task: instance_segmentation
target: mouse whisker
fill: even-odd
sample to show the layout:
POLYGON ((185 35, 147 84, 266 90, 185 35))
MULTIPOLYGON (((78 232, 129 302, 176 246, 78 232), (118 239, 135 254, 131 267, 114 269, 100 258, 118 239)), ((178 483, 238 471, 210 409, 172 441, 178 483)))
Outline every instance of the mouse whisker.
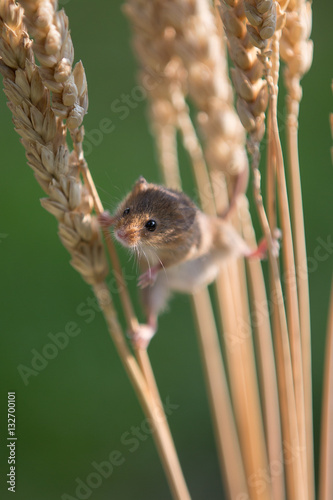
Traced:
POLYGON ((148 266, 149 272, 151 272, 151 266, 148 258, 146 254, 142 248, 139 250, 141 250, 143 254, 146 259, 148 266))
POLYGON ((133 247, 133 256, 135 261, 136 267, 136 273, 138 273, 139 264, 140 254, 139 249, 137 245, 136 245, 134 246, 133 247))
POLYGON ((154 252, 156 257, 161 265, 162 268, 168 282, 168 277, 165 266, 164 265, 160 258, 159 258, 157 250, 156 252, 153 246, 153 250, 154 252))

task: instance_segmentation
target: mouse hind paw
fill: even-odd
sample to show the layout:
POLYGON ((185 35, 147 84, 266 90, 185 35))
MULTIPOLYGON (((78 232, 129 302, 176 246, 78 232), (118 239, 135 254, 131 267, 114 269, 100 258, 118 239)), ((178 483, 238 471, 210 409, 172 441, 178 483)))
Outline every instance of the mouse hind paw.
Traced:
MULTIPOLYGON (((249 258, 258 258, 261 260, 267 259, 268 247, 267 241, 264 236, 259 242, 257 248, 249 253, 247 256, 249 258)), ((272 253, 273 257, 278 258, 280 249, 280 240, 282 236, 282 232, 279 228, 275 228, 272 232, 272 253)))
POLYGON ((139 324, 134 332, 129 333, 129 336, 133 345, 134 349, 141 349, 146 350, 151 340, 156 332, 156 328, 149 324, 139 324))

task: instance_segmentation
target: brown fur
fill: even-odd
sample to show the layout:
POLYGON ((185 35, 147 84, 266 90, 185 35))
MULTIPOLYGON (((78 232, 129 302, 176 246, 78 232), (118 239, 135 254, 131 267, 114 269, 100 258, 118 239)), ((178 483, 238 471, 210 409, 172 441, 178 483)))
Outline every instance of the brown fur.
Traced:
POLYGON ((164 265, 168 265, 169 261, 173 263, 179 262, 185 259, 189 252, 194 252, 201 244, 201 234, 198 223, 198 214, 199 210, 189 197, 183 193, 157 185, 148 183, 141 177, 132 190, 121 203, 116 211, 114 228, 116 233, 119 230, 126 232, 128 239, 128 246, 133 247, 151 247, 158 255, 164 265), (152 219, 157 223, 156 231, 150 232, 145 226, 146 222, 152 219), (126 215, 122 215, 127 207, 131 211, 126 215))

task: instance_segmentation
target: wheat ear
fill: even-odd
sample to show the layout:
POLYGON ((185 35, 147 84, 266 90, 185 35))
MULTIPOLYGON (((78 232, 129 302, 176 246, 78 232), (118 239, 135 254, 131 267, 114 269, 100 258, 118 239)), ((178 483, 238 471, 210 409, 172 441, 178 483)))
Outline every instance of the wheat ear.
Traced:
POLYGON ((80 127, 88 106, 88 97, 85 82, 79 79, 77 73, 81 64, 80 62, 72 69, 74 57, 74 49, 69 30, 68 18, 63 10, 57 11, 57 2, 50 0, 22 0, 20 3, 24 9, 26 23, 29 33, 34 39, 33 50, 40 64, 40 74, 45 85, 52 93, 52 108, 56 116, 66 120, 66 125, 70 131, 80 127))
POLYGON ((226 60, 217 26, 216 20, 210 6, 206 0, 196 0, 195 2, 187 1, 165 2, 163 8, 164 23, 174 30, 174 52, 183 62, 188 74, 188 93, 196 108, 198 128, 201 133, 204 153, 208 167, 211 172, 222 171, 227 177, 231 198, 234 202, 233 192, 240 194, 245 192, 247 184, 248 163, 244 148, 244 133, 239 119, 233 107, 233 94, 227 74, 226 60))
POLYGON ((311 31, 312 12, 311 2, 300 0, 291 0, 288 5, 286 12, 286 23, 282 31, 282 36, 280 42, 280 54, 286 65, 284 72, 284 80, 287 90, 287 128, 288 160, 290 188, 292 226, 294 238, 297 288, 300 318, 300 328, 302 344, 302 353, 304 388, 304 399, 305 413, 308 480, 309 499, 314 498, 314 479, 313 472, 314 468, 313 447, 312 396, 311 365, 310 309, 309 302, 309 290, 306 261, 306 251, 301 186, 300 171, 298 156, 298 119, 299 105, 302 95, 300 80, 309 69, 312 63, 313 43, 309 38, 311 31))
MULTIPOLYGON (((71 264, 93 288, 105 317, 112 338, 145 412, 152 420, 155 432, 154 436, 174 497, 178 499, 189 498, 162 406, 157 404, 156 397, 148 387, 142 373, 127 346, 120 328, 110 295, 104 281, 108 270, 96 218, 91 214, 94 203, 93 198, 86 187, 82 185, 76 153, 70 155, 66 143, 66 130, 61 119, 57 118, 52 110, 49 90, 44 85, 34 61, 31 41, 26 33, 22 22, 23 10, 12 1, 0 1, 1 54, 0 69, 4 77, 5 92, 8 98, 16 130, 22 137, 21 141, 26 150, 28 163, 34 171, 35 177, 49 197, 42 200, 42 205, 59 220, 59 236, 72 257, 71 264)), ((83 65, 79 65, 77 70, 79 81, 84 82, 83 65)))

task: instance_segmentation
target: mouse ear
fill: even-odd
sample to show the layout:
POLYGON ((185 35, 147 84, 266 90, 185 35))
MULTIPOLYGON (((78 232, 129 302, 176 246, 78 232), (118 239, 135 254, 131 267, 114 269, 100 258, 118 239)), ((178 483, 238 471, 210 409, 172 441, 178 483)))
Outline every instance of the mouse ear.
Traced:
POLYGON ((133 189, 134 194, 144 191, 148 188, 148 184, 144 177, 140 176, 138 180, 136 182, 133 189))

